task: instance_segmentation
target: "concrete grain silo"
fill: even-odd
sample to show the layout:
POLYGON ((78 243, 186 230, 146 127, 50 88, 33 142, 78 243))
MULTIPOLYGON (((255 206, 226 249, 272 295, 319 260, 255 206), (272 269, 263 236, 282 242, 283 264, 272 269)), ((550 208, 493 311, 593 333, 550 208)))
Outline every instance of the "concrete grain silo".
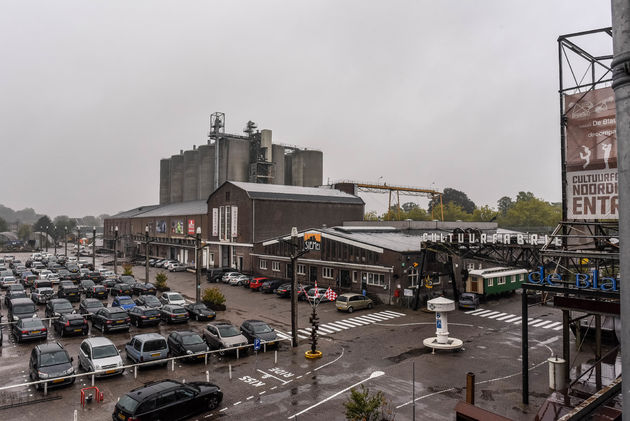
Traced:
POLYGON ((185 151, 183 160, 184 170, 183 197, 183 201, 197 200, 198 188, 198 181, 199 177, 198 170, 198 152, 195 147, 193 150, 185 151))
POLYGON ((184 171, 184 157, 182 153, 178 155, 173 155, 170 160, 170 203, 178 203, 183 201, 183 193, 184 171))
MULTIPOLYGON (((225 143, 225 154, 220 155, 221 167, 224 161, 226 163, 227 173, 227 180, 234 181, 247 182, 249 178, 250 146, 250 142, 242 139, 228 138, 226 141, 221 143, 221 150, 223 150, 223 143, 225 143)), ((220 178, 220 182, 219 185, 226 180, 220 178)), ((225 176, 226 172, 221 174, 225 176)))
POLYGON ((170 159, 166 158, 160 160, 160 179, 159 202, 160 205, 170 203, 170 159))
POLYGON ((214 145, 202 145, 198 147, 199 156, 198 161, 198 187, 197 200, 203 200, 207 199, 213 190, 214 174, 214 145))
POLYGON ((273 184, 285 184, 285 148, 280 145, 272 145, 272 161, 274 164, 274 173, 273 184))
POLYGON ((294 185, 292 177, 293 173, 292 169, 293 167, 293 152, 289 153, 284 156, 284 183, 282 184, 289 185, 294 185))
POLYGON ((321 151, 311 150, 300 150, 302 169, 302 186, 309 187, 321 186, 323 181, 323 154, 321 151))

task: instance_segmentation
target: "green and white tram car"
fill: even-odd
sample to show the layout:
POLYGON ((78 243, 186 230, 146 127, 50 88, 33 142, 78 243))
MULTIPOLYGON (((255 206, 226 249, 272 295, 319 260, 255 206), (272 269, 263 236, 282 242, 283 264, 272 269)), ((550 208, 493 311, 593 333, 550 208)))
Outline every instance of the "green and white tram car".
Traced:
POLYGON ((483 269, 475 270, 470 270, 466 282, 466 292, 471 292, 486 297, 503 294, 511 293, 520 288, 522 283, 526 280, 528 271, 524 269, 511 268, 505 267, 495 267, 483 269))

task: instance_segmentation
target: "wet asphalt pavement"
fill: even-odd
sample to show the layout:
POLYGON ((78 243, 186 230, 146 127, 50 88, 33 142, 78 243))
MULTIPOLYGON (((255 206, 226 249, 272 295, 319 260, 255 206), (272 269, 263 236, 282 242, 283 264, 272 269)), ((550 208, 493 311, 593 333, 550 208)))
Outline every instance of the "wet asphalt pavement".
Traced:
MULTIPOLYGON (((530 327, 530 406, 521 405, 520 325, 458 311, 449 314, 450 336, 464 340, 463 350, 432 353, 422 345, 422 340, 435 335, 434 314, 382 305, 349 314, 336 312, 333 303, 322 303, 318 309, 321 326, 328 326, 326 334, 320 337, 319 349, 324 353, 321 359, 307 360, 303 353, 309 349, 308 339, 300 339, 300 346, 294 350, 287 341, 279 345, 276 364, 273 350, 240 357, 212 355, 207 364, 177 362, 173 371, 171 365, 139 370, 137 380, 130 370, 121 376, 96 380, 96 385, 104 394, 104 403, 91 402, 84 410, 80 404, 80 388, 90 386, 90 378, 80 378, 73 386, 49 390, 49 397, 59 399, 0 410, 0 420, 33 420, 45 414, 47 420, 73 420, 74 410, 78 410, 78 420, 109 420, 118 396, 149 381, 168 378, 190 381, 205 380, 207 370, 210 380, 222 388, 225 397, 219 408, 190 419, 236 419, 243 417, 262 420, 311 419, 343 420, 343 403, 349 396, 348 388, 361 382, 372 391, 382 391, 397 420, 412 420, 412 363, 415 363, 415 410, 417 420, 453 420, 455 403, 465 398, 466 372, 476 374, 476 404, 514 420, 530 420, 549 392, 546 359, 561 352, 561 330, 530 327), (385 374, 371 379, 370 374, 381 371, 385 374)), ((244 320, 254 318, 266 321, 282 333, 290 332, 290 301, 244 288, 213 283, 226 294, 227 311, 218 313, 218 319, 227 319, 239 326, 244 320)), ((5 327, 0 359, 0 386, 28 382, 28 356, 35 343, 15 344, 5 327)), ((173 330, 202 330, 205 323, 192 321, 185 325, 163 325, 140 329, 132 327, 129 333, 105 334, 121 349, 137 333, 158 332, 166 337, 173 330)), ((26 386, 0 392, 0 406, 43 398, 43 393, 26 386)), ((169 273, 168 285, 189 299, 194 299, 194 273, 169 273)), ((520 295, 484 303, 482 307, 504 314, 520 314, 520 295)), ((530 317, 559 322, 562 314, 549 307, 538 306, 530 308, 530 317)), ((76 367, 78 348, 84 337, 58 338, 50 331, 48 341, 59 340, 74 358, 76 367)), ((299 302, 300 328, 308 327, 309 303, 299 302)), ((144 279, 144 266, 134 266, 137 279, 144 279)), ((151 278, 160 270, 151 267, 151 278)), ((6 307, 2 304, 2 313, 6 322, 6 307)), ((90 336, 100 336, 100 332, 90 331, 90 336)), ((203 277, 202 288, 209 286, 203 277)))

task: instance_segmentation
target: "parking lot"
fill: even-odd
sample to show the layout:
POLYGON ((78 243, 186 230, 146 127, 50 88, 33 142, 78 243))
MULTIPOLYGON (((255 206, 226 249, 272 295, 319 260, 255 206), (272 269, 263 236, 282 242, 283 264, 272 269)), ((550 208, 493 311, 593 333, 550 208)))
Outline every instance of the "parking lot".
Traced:
MULTIPOLYGON (((43 393, 31 387, 21 387, 0 392, 2 419, 33 420, 44 410, 50 420, 71 420, 76 409, 80 420, 109 419, 118 398, 124 393, 149 381, 170 378, 188 382, 208 379, 220 386, 224 393, 224 400, 217 409, 198 415, 198 420, 257 415, 258 419, 343 419, 343 402, 347 399, 349 387, 362 382, 371 389, 383 391, 397 420, 411 419, 412 404, 411 363, 416 365, 416 414, 423 414, 419 419, 452 420, 453 408, 458 400, 463 398, 466 372, 475 371, 479 385, 479 405, 516 419, 531 419, 534 410, 548 392, 546 359, 560 349, 561 332, 552 328, 530 328, 531 390, 534 394, 529 407, 520 406, 520 325, 502 321, 507 317, 488 318, 460 311, 451 314, 449 328, 451 335, 464 340, 464 349, 458 352, 439 352, 433 355, 422 344, 423 339, 435 335, 434 314, 382 305, 350 314, 337 312, 333 303, 321 303, 318 308, 320 318, 321 334, 318 348, 324 353, 322 359, 308 360, 303 353, 309 349, 308 336, 310 304, 299 302, 300 346, 294 350, 286 340, 276 348, 255 353, 251 350, 242 356, 211 354, 206 365, 204 359, 194 363, 178 361, 173 365, 138 370, 136 379, 133 370, 128 370, 121 376, 94 380, 104 395, 104 402, 93 402, 82 408, 80 404, 80 389, 91 385, 91 377, 80 377, 73 386, 50 390, 46 398, 55 400, 12 407, 7 406, 44 398, 43 393)), ((218 283, 210 286, 218 286, 226 297, 227 311, 217 313, 217 319, 226 319, 238 326, 246 319, 260 319, 270 324, 280 334, 287 338, 290 330, 290 300, 251 291, 246 288, 218 283)), ((35 343, 16 344, 5 327, 5 339, 0 360, 0 386, 28 383, 28 356, 35 343)), ((164 336, 175 330, 193 330, 200 333, 206 323, 191 321, 186 325, 165 325, 143 328, 131 327, 129 332, 104 334, 124 353, 124 345, 137 333, 157 332, 164 336)), ((191 302, 194 298, 194 274, 188 272, 168 273, 168 284, 171 289, 182 293, 191 302)), ((48 342, 59 340, 77 362, 78 348, 84 337, 57 337, 50 331, 48 342)), ((497 315, 518 311, 519 297, 488 303, 497 315)), ((560 320, 560 315, 545 307, 534 307, 530 316, 560 320)), ((134 266, 135 279, 144 280, 144 266, 134 266)), ((101 331, 91 330, 89 336, 101 336, 101 331)), ((151 268, 150 279, 160 270, 151 268)), ((6 322, 6 309, 3 304, 2 313, 6 322)), ((203 278, 202 288, 209 286, 203 278)))

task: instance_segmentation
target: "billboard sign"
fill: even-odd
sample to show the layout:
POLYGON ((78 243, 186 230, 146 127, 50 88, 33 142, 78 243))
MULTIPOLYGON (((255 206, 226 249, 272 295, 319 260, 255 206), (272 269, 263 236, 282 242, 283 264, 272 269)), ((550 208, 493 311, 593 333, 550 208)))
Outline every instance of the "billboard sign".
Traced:
POLYGON ((166 221, 162 220, 158 220, 157 222, 156 220, 156 227, 155 229, 156 233, 166 233, 167 229, 166 227, 167 227, 166 221))
POLYGON ((238 235, 238 228, 237 230, 238 224, 238 207, 234 206, 232 206, 231 211, 231 237, 235 239, 238 235))
POLYGON ((213 208, 212 211, 212 236, 216 236, 215 237, 219 235, 218 228, 218 221, 219 217, 218 208, 213 208))
POLYGON ((188 231, 187 231, 189 235, 194 235, 195 233, 195 220, 193 219, 188 219, 188 231))
POLYGON ((567 218, 580 220, 603 219, 618 219, 617 153, 616 124, 616 112, 613 88, 606 87, 577 94, 565 95, 566 137, 566 194, 567 218))
POLYGON ((184 225, 183 221, 179 220, 175 221, 171 221, 171 233, 174 234, 184 234, 184 225))
POLYGON ((321 249, 321 235, 322 234, 318 233, 309 232, 304 234, 304 248, 305 250, 309 250, 320 251, 321 249))

